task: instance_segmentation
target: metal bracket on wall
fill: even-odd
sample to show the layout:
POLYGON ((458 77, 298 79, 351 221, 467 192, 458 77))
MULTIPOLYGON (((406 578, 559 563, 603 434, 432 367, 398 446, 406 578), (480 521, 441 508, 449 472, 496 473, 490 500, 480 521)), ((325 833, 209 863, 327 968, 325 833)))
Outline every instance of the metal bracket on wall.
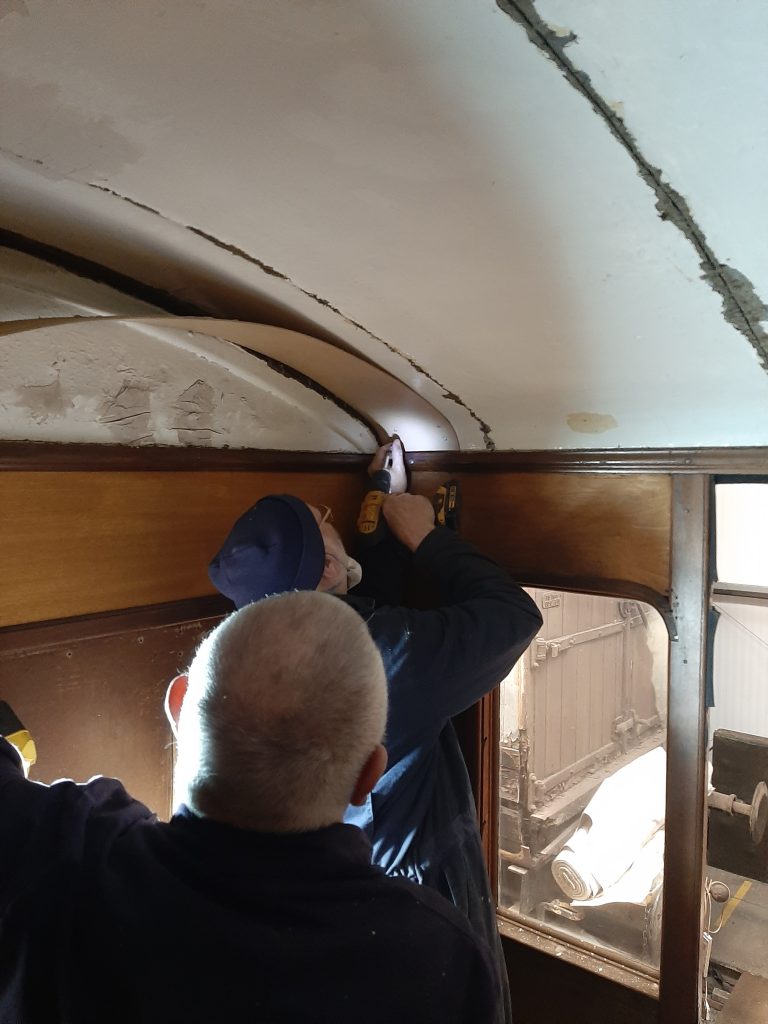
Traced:
POLYGON ((549 640, 536 639, 534 645, 532 667, 536 667, 549 655, 554 659, 575 646, 617 633, 641 624, 643 620, 642 615, 638 614, 628 618, 620 619, 603 625, 549 640))

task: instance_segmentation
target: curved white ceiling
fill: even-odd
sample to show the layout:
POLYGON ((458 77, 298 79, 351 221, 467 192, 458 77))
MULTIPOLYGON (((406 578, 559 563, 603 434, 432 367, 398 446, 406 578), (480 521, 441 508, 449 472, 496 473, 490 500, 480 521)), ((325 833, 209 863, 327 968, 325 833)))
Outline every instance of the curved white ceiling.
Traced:
POLYGON ((408 450, 455 450, 459 444, 452 426, 433 406, 392 376, 354 354, 312 337, 272 326, 209 318, 155 317, 127 318, 106 315, 5 322, 0 330, 0 378, 6 385, 0 392, 0 437, 35 440, 104 441, 124 439, 129 443, 203 443, 217 446, 368 450, 397 432, 408 450), (168 415, 177 424, 185 408, 196 418, 205 413, 203 426, 165 430, 168 415))
POLYGON ((0 7, 3 92, 0 180, 6 187, 2 226, 113 267, 219 315, 263 320, 338 341, 405 381, 451 421, 464 449, 767 444, 768 440, 765 309, 768 284, 766 213, 766 10, 762 0, 741 0, 737 10, 706 0, 636 6, 600 0, 586 6, 563 0, 456 0, 321 0, 140 0, 122 5, 18 0, 0 7))
POLYGON ((0 435, 3 439, 65 442, 361 452, 373 450, 377 439, 358 417, 294 379, 286 376, 225 339, 167 325, 165 321, 103 320, 72 320, 0 335, 0 435))

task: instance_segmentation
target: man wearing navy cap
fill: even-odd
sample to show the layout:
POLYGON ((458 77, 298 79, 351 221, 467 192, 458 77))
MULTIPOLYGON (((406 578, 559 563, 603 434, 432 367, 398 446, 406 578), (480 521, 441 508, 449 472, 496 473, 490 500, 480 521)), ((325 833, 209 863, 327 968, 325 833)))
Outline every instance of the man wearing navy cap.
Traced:
POLYGON ((433 509, 427 498, 405 493, 404 451, 396 439, 378 451, 369 471, 380 468, 387 454, 392 458, 392 492, 382 509, 392 537, 361 555, 363 581, 346 593, 359 577, 358 568, 323 511, 285 494, 262 499, 240 518, 208 569, 213 584, 239 607, 279 589, 317 589, 342 596, 365 620, 384 661, 388 682, 387 770, 361 807, 349 807, 344 821, 361 826, 372 842, 373 860, 389 874, 434 888, 464 912, 475 930, 496 953, 500 980, 506 992, 505 1009, 498 1020, 511 1020, 506 973, 470 782, 451 719, 491 691, 510 671, 541 626, 541 615, 532 600, 503 570, 452 531, 435 525, 433 509), (412 568, 428 577, 440 597, 440 608, 423 611, 400 606, 390 571, 404 551, 411 553, 412 568))

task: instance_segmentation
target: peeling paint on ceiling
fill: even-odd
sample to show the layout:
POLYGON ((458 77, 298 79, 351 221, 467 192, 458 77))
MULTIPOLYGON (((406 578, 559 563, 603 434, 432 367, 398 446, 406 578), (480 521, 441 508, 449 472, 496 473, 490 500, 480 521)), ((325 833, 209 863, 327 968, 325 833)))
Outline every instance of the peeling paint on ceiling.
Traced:
POLYGON ((0 121, 0 188, 5 191, 0 226, 101 262, 217 316, 262 321, 332 341, 395 375, 450 420, 464 449, 582 447, 585 425, 602 425, 602 447, 768 444, 767 357, 768 233, 759 229, 768 214, 768 81, 764 74, 768 10, 761 0, 742 0, 736 10, 709 0, 634 5, 566 0, 394 0, 389 1, 233 0, 97 6, 78 0, 59 5, 29 0, 23 13, 7 4, 0 50, 3 74, 15 84, 0 121))
POLYGON ((278 375, 259 359, 226 342, 206 338, 197 344, 170 343, 162 332, 138 331, 129 322, 73 322, 0 337, 0 437, 12 440, 178 445, 323 451, 372 451, 376 442, 368 429, 345 411, 297 382, 278 375))
POLYGON ((701 276, 721 298, 724 318, 753 345, 764 368, 768 371, 768 332, 764 323, 768 318, 768 308, 757 294, 754 285, 740 271, 717 258, 700 226, 696 221, 687 201, 670 183, 661 168, 651 165, 641 151, 636 139, 626 125, 623 114, 623 105, 607 101, 596 91, 588 74, 577 68, 565 52, 567 46, 577 40, 577 36, 569 30, 554 27, 540 18, 533 0, 498 0, 499 6, 524 28, 531 42, 559 67, 568 83, 582 94, 635 164, 640 176, 656 195, 655 205, 660 217, 673 223, 691 244, 699 257, 701 276))

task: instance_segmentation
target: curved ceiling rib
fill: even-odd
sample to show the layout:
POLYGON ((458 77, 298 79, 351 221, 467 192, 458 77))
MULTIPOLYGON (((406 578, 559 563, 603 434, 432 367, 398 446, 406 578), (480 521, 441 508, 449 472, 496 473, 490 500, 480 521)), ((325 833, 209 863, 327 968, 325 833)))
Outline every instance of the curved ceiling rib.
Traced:
POLYGON ((209 318, 183 317, 78 317, 4 324, 2 333, 11 337, 20 333, 76 326, 82 331, 105 330, 111 322, 132 326, 141 333, 162 336, 163 340, 183 347, 191 334, 232 343, 266 359, 277 362, 336 397, 366 422, 380 442, 396 432, 409 450, 458 450, 459 442, 452 424, 442 413, 401 381, 368 361, 328 343, 298 332, 267 325, 209 318))

